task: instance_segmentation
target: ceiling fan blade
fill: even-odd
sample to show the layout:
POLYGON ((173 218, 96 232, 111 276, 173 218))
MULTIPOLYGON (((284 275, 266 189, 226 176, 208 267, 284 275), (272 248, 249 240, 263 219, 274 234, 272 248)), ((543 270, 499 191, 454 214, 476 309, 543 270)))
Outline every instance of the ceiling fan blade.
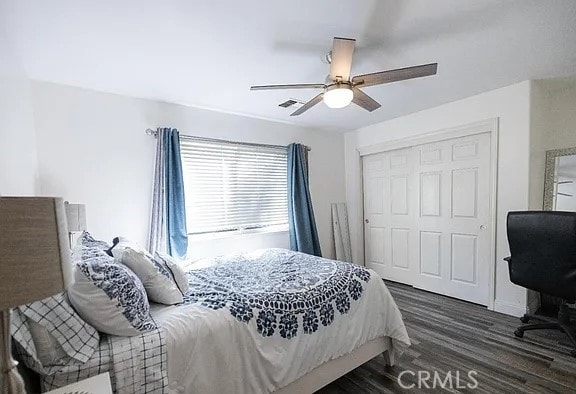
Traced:
POLYGON ((350 73, 355 43, 355 39, 341 38, 335 37, 333 41, 333 45, 331 53, 331 60, 330 77, 333 81, 338 79, 344 81, 348 81, 350 77, 350 73))
POLYGON ((352 84, 364 87, 388 83, 404 80, 427 76, 436 75, 438 63, 432 63, 430 64, 422 65, 390 70, 367 74, 359 75, 352 78, 352 84))
POLYGON ((269 85, 251 86, 250 89, 254 91, 259 90, 265 90, 288 89, 312 89, 323 88, 326 86, 323 84, 284 84, 280 85, 269 85))
POLYGON ((368 111, 371 112, 381 107, 381 104, 380 104, 364 92, 357 88, 353 88, 353 94, 354 94, 352 102, 363 108, 368 111))
POLYGON ((289 115, 291 116, 296 116, 300 115, 308 110, 320 102, 323 98, 323 93, 321 93, 316 96, 307 102, 301 107, 294 112, 289 115))

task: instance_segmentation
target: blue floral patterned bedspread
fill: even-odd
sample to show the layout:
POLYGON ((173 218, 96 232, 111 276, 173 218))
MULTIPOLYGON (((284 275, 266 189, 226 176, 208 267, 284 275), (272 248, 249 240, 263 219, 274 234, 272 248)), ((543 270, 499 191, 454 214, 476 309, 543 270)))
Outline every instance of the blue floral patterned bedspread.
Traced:
POLYGON ((216 266, 188 272, 190 288, 184 298, 184 304, 199 304, 204 307, 216 310, 226 308, 239 322, 248 323, 255 319, 258 332, 265 337, 276 335, 289 339, 301 334, 312 334, 334 323, 335 314, 345 315, 350 309, 351 305, 362 297, 365 283, 370 280, 370 272, 360 266, 281 249, 269 249, 254 253, 216 258, 216 266))

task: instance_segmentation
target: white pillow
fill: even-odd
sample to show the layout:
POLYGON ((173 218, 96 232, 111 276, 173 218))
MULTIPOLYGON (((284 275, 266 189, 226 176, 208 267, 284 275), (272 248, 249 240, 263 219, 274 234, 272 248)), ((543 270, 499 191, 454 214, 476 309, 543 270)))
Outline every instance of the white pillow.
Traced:
POLYGON ((131 247, 122 247, 118 244, 112 251, 115 258, 121 263, 125 265, 136 274, 141 281, 148 295, 149 300, 155 302, 168 305, 171 305, 183 302, 183 295, 179 288, 171 271, 164 261, 155 259, 147 252, 142 249, 138 250, 131 247))
POLYGON ((105 255, 100 255, 77 262, 75 273, 75 281, 68 289, 68 294, 70 301, 82 318, 87 322, 100 331, 108 334, 122 336, 134 336, 157 328, 156 324, 150 315, 150 308, 145 289, 138 277, 127 267, 114 261, 112 257, 105 255))
POLYGON ((177 261, 172 257, 168 255, 156 252, 155 257, 156 261, 163 261, 170 270, 178 287, 183 294, 187 293, 189 289, 189 284, 188 279, 183 269, 177 261))

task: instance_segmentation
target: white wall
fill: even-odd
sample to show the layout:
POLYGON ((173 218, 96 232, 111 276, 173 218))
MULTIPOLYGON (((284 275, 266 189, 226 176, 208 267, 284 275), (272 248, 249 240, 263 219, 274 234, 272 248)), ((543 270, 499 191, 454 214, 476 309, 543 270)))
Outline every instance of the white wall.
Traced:
MULTIPOLYGON (((160 126, 177 128, 184 134, 241 141, 276 144, 300 142, 310 146, 310 173, 311 191, 322 250, 325 256, 332 256, 330 203, 345 201, 343 146, 343 136, 285 124, 171 104, 132 98, 43 82, 32 82, 42 195, 60 195, 70 201, 87 204, 88 226, 95 236, 108 240, 119 234, 128 236, 145 245, 148 232, 155 143, 155 139, 145 134, 145 129, 160 126)), ((240 251, 263 247, 288 247, 288 233, 284 232, 261 235, 249 235, 216 240, 191 243, 191 254, 196 257, 240 251)))
POLYGON ((531 138, 530 155, 530 209, 540 210, 543 206, 543 192, 545 169, 545 156, 547 150, 576 147, 576 78, 562 78, 560 79, 538 80, 532 81, 531 98, 531 128, 530 132, 531 138))
POLYGON ((346 163, 346 192, 349 210, 354 261, 360 262, 364 260, 361 189, 361 168, 357 148, 433 132, 493 118, 499 118, 499 148, 497 204, 497 245, 495 297, 495 309, 507 313, 518 315, 524 312, 526 307, 526 290, 512 284, 509 280, 507 265, 501 260, 509 254, 506 233, 506 213, 512 210, 523 210, 528 209, 530 132, 529 118, 530 102, 530 82, 527 81, 405 116, 363 128, 345 135, 346 163))
POLYGON ((5 9, 6 5, 0 2, 0 195, 34 195, 38 190, 37 175, 37 165, 35 135, 31 96, 29 83, 3 29, 4 24, 1 17, 7 14, 5 9))

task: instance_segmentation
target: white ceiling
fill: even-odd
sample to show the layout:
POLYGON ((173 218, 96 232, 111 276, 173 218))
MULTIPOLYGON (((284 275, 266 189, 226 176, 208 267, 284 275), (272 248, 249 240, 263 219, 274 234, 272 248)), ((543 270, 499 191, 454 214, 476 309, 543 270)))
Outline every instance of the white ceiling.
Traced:
POLYGON ((576 0, 486 0, 482 1, 442 0, 314 0, 273 1, 269 0, 219 1, 159 0, 0 0, 6 4, 6 26, 26 73, 32 78, 132 96, 159 100, 334 130, 350 130, 524 80, 576 75, 576 0), (328 109, 322 103, 299 117, 289 117, 290 111, 276 105, 289 98, 307 100, 316 95, 315 91, 281 91, 249 92, 249 86, 255 84, 323 82, 329 67, 320 60, 330 48, 333 36, 357 38, 357 49, 352 71, 356 74, 433 62, 440 63, 437 76, 366 88, 366 92, 382 104, 382 109, 369 113, 353 105, 343 109, 328 109))

